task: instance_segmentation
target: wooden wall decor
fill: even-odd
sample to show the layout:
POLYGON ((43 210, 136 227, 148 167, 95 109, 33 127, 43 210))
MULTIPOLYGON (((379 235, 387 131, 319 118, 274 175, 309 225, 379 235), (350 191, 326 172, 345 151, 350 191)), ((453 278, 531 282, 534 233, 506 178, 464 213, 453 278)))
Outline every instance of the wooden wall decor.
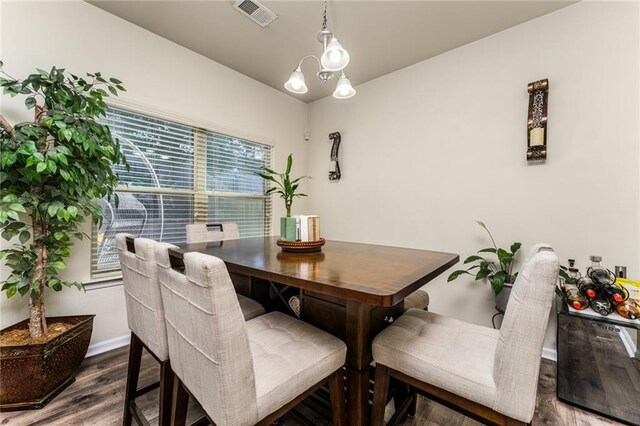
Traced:
POLYGON ((527 140, 528 144, 527 153, 527 161, 541 161, 546 159, 547 155, 547 116, 548 94, 549 84, 547 79, 542 79, 528 84, 529 102, 527 129, 527 140))
POLYGON ((333 141, 331 152, 331 160, 329 170, 329 180, 336 181, 341 178, 341 173, 338 158, 338 152, 341 140, 341 136, 339 132, 334 132, 329 134, 329 138, 333 141))

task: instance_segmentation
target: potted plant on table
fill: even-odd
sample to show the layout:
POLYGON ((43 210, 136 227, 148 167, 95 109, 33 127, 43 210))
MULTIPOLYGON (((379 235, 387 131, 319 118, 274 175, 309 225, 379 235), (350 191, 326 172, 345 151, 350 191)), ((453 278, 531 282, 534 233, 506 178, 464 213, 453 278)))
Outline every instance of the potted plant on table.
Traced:
POLYGON ((103 78, 100 73, 90 74, 85 78, 66 73, 64 69, 52 68, 49 72, 41 70, 20 80, 5 74, 0 61, 0 86, 9 96, 25 95, 24 107, 35 112, 33 121, 12 124, 0 114, 0 229, 2 238, 14 243, 0 251, 0 256, 12 272, 2 280, 1 290, 10 298, 18 294, 28 299, 29 319, 0 331, 0 410, 6 410, 42 407, 73 380, 73 374, 85 356, 91 336, 93 315, 47 318, 44 301, 46 287, 56 291, 73 286, 82 289, 82 284, 65 280, 60 274, 67 266, 64 260, 71 255, 73 242, 88 236, 77 229, 88 215, 98 225, 102 216, 97 200, 103 197, 112 198, 119 177, 112 170, 112 164, 126 164, 117 139, 112 136, 107 126, 95 121, 98 116, 105 115, 105 97, 123 90, 120 80, 103 78))
POLYGON ((299 186, 300 181, 310 176, 302 176, 292 180, 290 176, 293 161, 291 153, 287 159, 287 166, 284 173, 278 173, 264 166, 264 173, 256 173, 266 181, 272 182, 277 184, 266 191, 266 195, 274 193, 279 194, 284 201, 287 216, 280 219, 280 239, 287 241, 296 241, 296 222, 295 218, 291 217, 291 210, 293 201, 295 197, 306 197, 306 194, 296 192, 299 186))
POLYGON ((500 312, 505 312, 511 289, 517 275, 513 270, 514 262, 516 255, 521 247, 521 243, 515 242, 510 246, 509 250, 498 247, 491 233, 483 222, 477 220, 476 223, 486 230, 492 242, 493 247, 481 249, 476 253, 487 253, 494 256, 494 259, 488 259, 477 254, 469 256, 465 259, 464 264, 474 264, 464 270, 457 270, 450 274, 447 281, 450 282, 462 275, 470 275, 475 277, 475 280, 489 280, 495 296, 496 309, 500 312))

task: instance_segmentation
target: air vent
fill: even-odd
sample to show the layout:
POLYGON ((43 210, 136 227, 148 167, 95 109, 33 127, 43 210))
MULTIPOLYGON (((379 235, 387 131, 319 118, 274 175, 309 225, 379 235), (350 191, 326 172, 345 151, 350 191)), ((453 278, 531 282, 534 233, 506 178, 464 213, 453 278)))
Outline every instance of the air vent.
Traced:
POLYGON ((264 28, 276 19, 277 15, 256 0, 238 0, 233 5, 234 8, 264 28))

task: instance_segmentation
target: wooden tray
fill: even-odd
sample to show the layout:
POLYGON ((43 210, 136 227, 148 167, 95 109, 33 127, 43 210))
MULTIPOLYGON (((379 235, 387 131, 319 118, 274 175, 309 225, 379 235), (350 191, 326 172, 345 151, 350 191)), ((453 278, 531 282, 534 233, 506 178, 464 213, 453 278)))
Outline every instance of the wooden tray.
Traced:
POLYGON ((321 251, 322 246, 325 244, 325 240, 322 238, 317 241, 286 241, 278 239, 276 243, 284 252, 303 253, 308 253, 321 251))

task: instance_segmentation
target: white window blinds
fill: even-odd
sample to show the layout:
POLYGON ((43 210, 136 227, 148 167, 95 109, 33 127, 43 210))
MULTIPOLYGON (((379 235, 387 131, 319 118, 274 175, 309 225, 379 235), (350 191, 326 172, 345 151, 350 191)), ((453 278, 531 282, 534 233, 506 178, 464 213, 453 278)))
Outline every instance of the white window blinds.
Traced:
POLYGON ((101 227, 93 231, 91 272, 93 278, 119 272, 119 263, 115 243, 115 234, 122 232, 159 241, 178 244, 185 242, 185 224, 196 222, 214 223, 231 222, 238 223, 241 237, 271 235, 271 200, 264 196, 265 183, 254 172, 271 165, 271 147, 221 134, 119 109, 109 108, 103 121, 120 141, 130 167, 128 172, 121 166, 115 167, 120 177, 120 185, 117 191, 120 201, 117 209, 114 202, 100 201, 104 217, 101 227))

